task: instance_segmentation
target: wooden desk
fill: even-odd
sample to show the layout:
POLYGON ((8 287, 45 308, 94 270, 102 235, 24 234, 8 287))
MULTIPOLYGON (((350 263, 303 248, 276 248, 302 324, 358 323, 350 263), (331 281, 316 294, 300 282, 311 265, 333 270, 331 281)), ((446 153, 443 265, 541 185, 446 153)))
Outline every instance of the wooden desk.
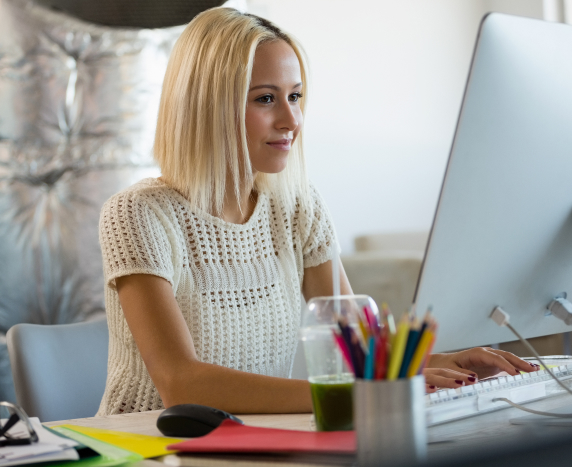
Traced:
MULTIPOLYGON (((544 427, 540 430, 526 425, 512 425, 509 419, 527 415, 526 413, 514 408, 510 408, 432 427, 428 429, 429 443, 429 460, 437 463, 441 461, 445 462, 462 454, 462 458, 467 459, 473 453, 482 453, 483 449, 501 448, 512 443, 523 443, 548 439, 552 436, 567 433, 572 437, 572 428, 556 427, 544 427)), ((157 436, 162 436, 156 427, 156 420, 161 411, 78 419, 46 423, 47 427, 66 423, 157 436)), ((294 414, 292 415, 241 415, 240 417, 246 424, 254 426, 304 430, 310 430, 310 414, 294 414)), ((565 394, 526 405, 532 409, 548 411, 566 405, 572 405, 572 396, 565 394)), ((203 455, 193 466, 218 466, 203 455)), ((159 461, 145 461, 137 465, 158 467, 159 461)), ((282 462, 272 462, 266 465, 282 465, 282 462)), ((345 463, 334 465, 352 465, 346 459, 345 463)), ((247 462, 242 465, 253 465, 247 462)))
MULTIPOLYGON (((46 426, 55 426, 63 424, 70 424, 135 433, 156 436, 163 436, 156 426, 156 422, 161 410, 147 412, 86 418, 53 422, 45 423, 46 426)), ((247 425, 255 426, 297 430, 310 430, 310 414, 281 414, 279 415, 239 415, 239 418, 244 421, 247 425)))

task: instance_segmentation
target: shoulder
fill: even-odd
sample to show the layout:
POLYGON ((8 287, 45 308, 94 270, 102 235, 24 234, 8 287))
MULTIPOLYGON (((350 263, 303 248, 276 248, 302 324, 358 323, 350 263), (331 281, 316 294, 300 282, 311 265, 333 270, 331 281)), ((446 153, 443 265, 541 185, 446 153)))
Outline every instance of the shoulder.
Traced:
POLYGON ((165 230, 172 230, 178 223, 176 206, 178 202, 176 192, 162 181, 150 178, 141 181, 120 191, 112 196, 106 201, 101 209, 99 223, 100 234, 105 231, 108 235, 119 230, 123 231, 136 232, 165 230))
POLYGON ((126 188, 111 196, 103 205, 101 212, 102 216, 105 214, 120 214, 129 215, 135 209, 145 209, 173 197, 172 189, 158 179, 152 178, 146 178, 126 188))
POLYGON ((327 206, 317 187, 310 181, 308 185, 308 191, 299 197, 298 205, 300 214, 312 220, 315 216, 327 211, 327 206))

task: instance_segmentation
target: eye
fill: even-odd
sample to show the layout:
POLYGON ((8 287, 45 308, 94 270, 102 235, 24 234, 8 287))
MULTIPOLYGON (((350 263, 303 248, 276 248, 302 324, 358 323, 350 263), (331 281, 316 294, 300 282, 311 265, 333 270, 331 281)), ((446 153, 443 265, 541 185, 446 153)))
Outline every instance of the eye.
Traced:
POLYGON ((268 104, 273 102, 274 101, 274 97, 270 94, 268 94, 259 97, 255 99, 256 101, 264 104, 268 104))
POLYGON ((291 94, 289 97, 289 101, 292 102, 297 102, 304 96, 299 92, 298 92, 291 94))

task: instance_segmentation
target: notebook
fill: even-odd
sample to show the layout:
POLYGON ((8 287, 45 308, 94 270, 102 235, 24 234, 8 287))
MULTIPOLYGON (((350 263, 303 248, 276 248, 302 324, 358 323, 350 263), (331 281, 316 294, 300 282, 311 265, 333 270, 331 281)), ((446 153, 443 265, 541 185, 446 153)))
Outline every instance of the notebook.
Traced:
POLYGON ((168 449, 184 452, 205 453, 222 453, 226 452, 243 453, 315 453, 356 454, 356 440, 354 431, 319 432, 287 430, 246 426, 227 419, 217 428, 205 436, 169 445, 168 449))

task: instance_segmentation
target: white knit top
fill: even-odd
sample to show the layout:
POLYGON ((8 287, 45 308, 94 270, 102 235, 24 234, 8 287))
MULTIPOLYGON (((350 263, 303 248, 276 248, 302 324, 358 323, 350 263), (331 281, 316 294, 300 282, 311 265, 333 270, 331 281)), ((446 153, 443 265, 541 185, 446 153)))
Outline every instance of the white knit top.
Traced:
POLYGON ((97 415, 164 409, 161 398, 150 377, 123 315, 115 286, 115 278, 131 274, 150 274, 166 278, 172 285, 176 299, 191 334, 199 360, 243 371, 272 376, 289 377, 292 369, 300 318, 301 286, 305 268, 316 266, 331 259, 336 248, 334 228, 326 207, 316 190, 312 187, 312 201, 305 207, 299 205, 290 213, 278 199, 259 193, 254 213, 245 224, 232 224, 201 211, 191 210, 188 201, 176 191, 160 180, 146 179, 111 197, 103 206, 100 219, 100 236, 105 278, 105 299, 110 338, 107 382, 104 395, 97 415))

